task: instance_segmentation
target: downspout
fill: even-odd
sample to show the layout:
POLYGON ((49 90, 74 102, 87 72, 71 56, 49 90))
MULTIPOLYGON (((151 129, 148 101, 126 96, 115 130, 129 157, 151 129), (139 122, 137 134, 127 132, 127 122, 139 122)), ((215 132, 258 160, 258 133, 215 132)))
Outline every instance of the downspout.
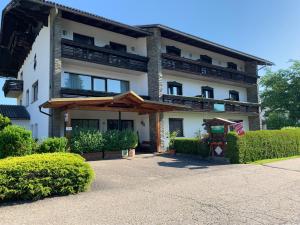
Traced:
POLYGON ((42 110, 42 105, 39 106, 39 111, 43 114, 48 115, 46 116, 52 117, 52 114, 47 113, 43 111, 42 110))

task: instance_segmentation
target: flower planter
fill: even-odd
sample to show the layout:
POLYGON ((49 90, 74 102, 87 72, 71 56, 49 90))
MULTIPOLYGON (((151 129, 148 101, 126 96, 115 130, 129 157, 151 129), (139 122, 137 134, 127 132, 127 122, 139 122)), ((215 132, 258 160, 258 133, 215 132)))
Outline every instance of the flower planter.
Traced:
POLYGON ((91 152, 89 153, 82 153, 84 154, 80 155, 88 161, 92 161, 101 160, 104 158, 103 152, 91 152))
POLYGON ((135 156, 135 149, 130 149, 128 153, 128 157, 134 158, 135 156))
POLYGON ((104 151, 104 159, 119 159, 123 158, 122 155, 122 151, 104 151))
POLYGON ((168 152, 169 154, 174 155, 176 154, 176 150, 174 149, 169 149, 168 152))

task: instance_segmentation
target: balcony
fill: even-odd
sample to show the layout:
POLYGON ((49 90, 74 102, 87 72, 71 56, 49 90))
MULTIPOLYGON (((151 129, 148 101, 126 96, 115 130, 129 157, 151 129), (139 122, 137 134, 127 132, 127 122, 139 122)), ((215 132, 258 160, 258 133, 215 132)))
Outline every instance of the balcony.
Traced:
POLYGON ((225 68, 218 66, 213 65, 199 61, 184 58, 163 53, 162 56, 162 65, 163 69, 171 70, 193 74, 198 75, 204 77, 213 78, 217 80, 222 80, 241 83, 248 84, 257 84, 257 77, 250 76, 243 72, 225 68))
POLYGON ((2 89, 4 93, 5 97, 17 98, 23 91, 23 80, 6 80, 2 89))
POLYGON ((143 72, 147 72, 147 68, 148 58, 141 56, 124 52, 120 52, 102 47, 92 46, 74 42, 70 40, 62 39, 61 43, 62 53, 62 57, 72 59, 85 61, 110 66, 143 72))
MULTIPOLYGON (((64 98, 71 97, 83 97, 81 96, 88 97, 109 97, 117 95, 121 94, 120 93, 108 92, 101 91, 87 90, 74 89, 70 88, 66 88, 62 87, 60 91, 61 97, 66 97, 64 98)), ((138 95, 141 97, 146 100, 150 100, 150 97, 145 95, 138 95)))
POLYGON ((183 96, 167 95, 163 95, 163 101, 169 103, 176 104, 180 104, 188 106, 194 111, 209 112, 215 112, 240 113, 250 115, 257 115, 259 112, 259 104, 256 103, 242 102, 227 100, 221 100, 211 99, 199 97, 189 97, 183 96))

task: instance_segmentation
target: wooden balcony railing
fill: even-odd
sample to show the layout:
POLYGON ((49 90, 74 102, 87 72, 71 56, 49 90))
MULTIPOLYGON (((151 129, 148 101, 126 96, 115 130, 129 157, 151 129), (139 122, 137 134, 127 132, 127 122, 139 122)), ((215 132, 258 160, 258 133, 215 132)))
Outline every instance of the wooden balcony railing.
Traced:
POLYGON ((16 97, 23 92, 23 80, 6 80, 3 87, 3 90, 5 97, 16 97))
POLYGON ((141 56, 124 52, 120 52, 102 47, 100 47, 78 43, 70 40, 62 39, 61 43, 62 45, 62 57, 85 61, 95 63, 111 66, 128 69, 138 71, 147 72, 147 68, 148 58, 141 56))
POLYGON ((163 95, 163 101, 169 103, 176 104, 180 104, 188 106, 193 110, 195 111, 228 112, 252 114, 258 114, 259 112, 259 104, 256 103, 242 102, 227 100, 221 100, 211 99, 199 97, 187 97, 183 96, 167 95, 163 95))
POLYGON ((162 56, 162 65, 163 69, 173 70, 208 77, 225 80, 236 82, 251 84, 257 84, 257 77, 250 76, 243 72, 225 68, 218 66, 213 65, 199 61, 188 59, 181 57, 176 56, 163 53, 162 56))

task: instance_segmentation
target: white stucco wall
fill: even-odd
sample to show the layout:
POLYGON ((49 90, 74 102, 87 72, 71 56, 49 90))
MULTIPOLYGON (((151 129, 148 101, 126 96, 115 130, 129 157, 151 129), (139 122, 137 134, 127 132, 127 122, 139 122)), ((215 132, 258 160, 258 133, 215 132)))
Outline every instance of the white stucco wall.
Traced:
MULTIPOLYGON (((49 99, 49 94, 50 54, 50 30, 49 26, 47 27, 43 27, 41 30, 32 46, 32 48, 19 71, 18 75, 18 79, 20 79, 21 72, 23 72, 23 79, 24 83, 22 95, 18 99, 18 104, 20 104, 20 100, 22 100, 22 105, 24 105, 29 113, 31 117, 29 124, 29 129, 37 124, 37 135, 39 139, 42 139, 49 136, 48 135, 49 118, 44 114, 40 113, 39 109, 39 105, 40 105, 49 99), (38 80, 38 101, 32 102, 33 91, 32 90, 32 85, 38 80), (26 90, 29 90, 29 104, 27 107, 26 104, 26 90), (36 62, 37 60, 36 70, 34 70, 34 57, 36 54, 36 62)), ((45 113, 49 111, 44 109, 45 113)))
POLYGON ((239 92, 239 95, 240 101, 247 101, 247 93, 246 88, 230 85, 222 84, 211 82, 195 79, 188 78, 177 76, 165 74, 163 76, 163 93, 167 95, 167 82, 171 81, 175 81, 181 83, 182 85, 183 96, 186 96, 193 97, 197 95, 201 95, 201 87, 204 86, 209 86, 213 88, 214 88, 214 98, 217 99, 228 99, 229 97, 229 90, 235 90, 239 92))
POLYGON ((30 130, 30 121, 28 120, 17 120, 11 119, 11 123, 14 125, 17 125, 25 128, 26 129, 30 130))
MULTIPOLYGON (((202 126, 204 118, 205 119, 211 119, 217 117, 219 117, 227 119, 234 121, 235 120, 243 120, 243 124, 245 131, 249 130, 249 123, 248 118, 247 116, 230 114, 222 113, 223 114, 218 113, 204 112, 168 112, 163 114, 163 122, 164 128, 166 132, 169 132, 169 118, 182 118, 183 120, 183 131, 184 137, 190 138, 195 137, 197 132, 201 131, 201 133, 206 133, 203 126, 202 126)), ((168 145, 168 140, 166 137, 165 142, 165 147, 169 146, 168 145)))
POLYGON ((162 52, 166 53, 166 46, 174 46, 181 49, 181 56, 190 59, 196 60, 200 58, 200 55, 207 55, 211 57, 212 59, 212 64, 218 66, 227 67, 227 62, 231 62, 236 63, 239 71, 244 71, 244 67, 245 65, 243 61, 230 57, 210 51, 189 45, 169 39, 165 38, 162 38, 162 52))
MULTIPOLYGON (((71 118, 72 119, 98 119, 99 121, 99 127, 101 131, 106 131, 107 129, 107 120, 110 119, 116 119, 120 118, 118 112, 96 111, 87 111, 73 110, 70 112, 71 118)), ((148 141, 150 140, 149 131, 149 116, 147 115, 138 115, 138 113, 126 112, 122 112, 121 115, 121 119, 124 120, 133 120, 134 122, 134 130, 138 132, 139 134, 140 142, 144 141, 148 141)), ((64 124, 62 121, 61 128, 61 136, 65 135, 64 134, 64 124)), ((62 118, 64 118, 64 115, 62 114, 62 118)))
POLYGON ((68 32, 62 37, 64 38, 72 40, 73 38, 73 33, 76 33, 89 36, 94 38, 96 47, 97 46, 102 47, 109 44, 110 41, 126 45, 127 47, 127 52, 140 55, 145 56, 147 55, 146 40, 146 38, 136 38, 124 35, 99 28, 79 23, 70 20, 64 19, 62 19, 62 29, 68 32))
POLYGON ((129 81, 130 87, 130 89, 140 95, 148 95, 148 84, 147 73, 143 73, 141 72, 137 73, 131 72, 127 70, 122 70, 122 69, 117 72, 118 71, 109 70, 105 70, 102 68, 106 68, 99 65, 92 64, 81 62, 79 65, 79 62, 71 63, 68 61, 64 60, 63 62, 62 69, 63 72, 70 72, 89 75, 100 77, 116 79, 124 80, 129 81))

